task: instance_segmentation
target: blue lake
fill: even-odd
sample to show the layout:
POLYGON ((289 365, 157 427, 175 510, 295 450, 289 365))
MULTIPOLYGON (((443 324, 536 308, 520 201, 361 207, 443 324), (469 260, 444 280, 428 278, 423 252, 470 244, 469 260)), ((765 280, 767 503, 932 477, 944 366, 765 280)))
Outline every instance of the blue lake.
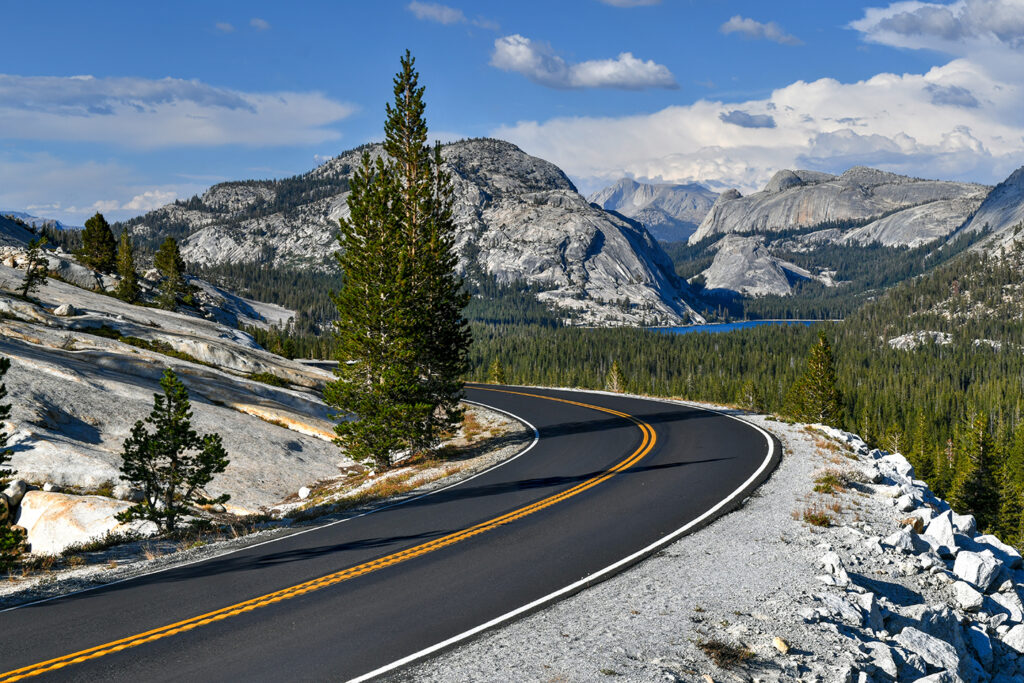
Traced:
POLYGON ((685 334, 697 332, 714 333, 729 332, 764 325, 790 325, 794 324, 807 326, 826 321, 818 320, 754 320, 752 321, 745 321, 671 327, 665 327, 647 328, 652 331, 665 334, 685 334))

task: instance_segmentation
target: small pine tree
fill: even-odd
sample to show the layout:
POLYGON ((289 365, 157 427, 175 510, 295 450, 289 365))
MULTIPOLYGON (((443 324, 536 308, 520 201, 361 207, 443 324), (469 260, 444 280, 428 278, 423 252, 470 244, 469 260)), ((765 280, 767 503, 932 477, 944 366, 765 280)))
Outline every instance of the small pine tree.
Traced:
POLYGON ((746 381, 740 389, 737 399, 738 405, 745 410, 756 412, 761 411, 762 401, 755 381, 751 379, 746 381))
POLYGON ((215 499, 203 498, 201 489, 213 479, 213 475, 224 472, 229 462, 219 434, 198 435, 191 427, 190 401, 185 386, 168 367, 159 383, 165 395, 154 394, 154 409, 144 421, 155 429, 149 433, 143 421, 137 421, 123 445, 121 479, 140 489, 144 499, 118 515, 118 520, 124 522, 139 519, 153 520, 164 531, 174 531, 178 522, 192 504, 224 503, 229 497, 226 493, 215 499))
POLYGON ((503 366, 497 356, 491 363, 488 374, 488 383, 493 384, 506 384, 507 382, 505 371, 503 366))
MULTIPOLYGON (((7 394, 6 386, 2 381, 10 367, 10 360, 4 357, 0 357, 0 485, 5 484, 15 471, 5 466, 10 462, 12 451, 7 448, 8 435, 4 428, 4 422, 10 418, 11 405, 2 403, 7 394)), ((6 570, 13 564, 24 549, 25 536, 23 531, 13 529, 5 523, 0 522, 0 570, 6 570)))
POLYGON ((161 244, 154 257, 154 265, 164 278, 161 284, 161 294, 159 298, 159 305, 168 310, 173 310, 176 306, 179 295, 184 295, 187 291, 184 280, 185 265, 176 240, 168 236, 161 244))
POLYGON ((42 252, 42 248, 46 245, 47 241, 44 236, 30 241, 27 254, 26 272, 20 288, 21 295, 26 298, 37 290, 47 278, 47 260, 42 252))
POLYGON ((110 226, 101 213, 97 213, 85 222, 84 229, 81 234, 82 248, 76 255, 83 264, 95 270, 105 273, 111 273, 115 271, 117 256, 117 244, 110 226))
POLYGON ((998 486, 993 468, 995 455, 993 442, 988 432, 987 417, 982 413, 978 413, 968 424, 962 435, 959 452, 956 460, 957 469, 954 475, 949 495, 949 503, 957 512, 974 515, 981 530, 992 530, 999 510, 998 486))
POLYGON ((804 374, 794 385, 787 396, 786 411, 794 419, 834 426, 839 423, 841 416, 841 398, 837 386, 837 381, 830 344, 823 329, 818 336, 818 342, 811 347, 808 357, 807 368, 804 374))
POLYGON ((605 380, 605 390, 613 392, 620 393, 625 390, 625 381, 617 360, 614 360, 605 380))
POLYGON ((117 253, 117 271, 121 279, 117 286, 116 295, 123 300, 129 303, 135 303, 139 300, 140 290, 137 273, 135 268, 133 243, 130 234, 129 228, 125 226, 121 233, 117 253))
POLYGON ((998 473, 1000 502, 999 519, 996 530, 1004 542, 1020 544, 1024 537, 1019 535, 1024 516, 1021 503, 1024 498, 1024 423, 1019 423, 1011 438, 1006 444, 1001 466, 998 473))
POLYGON ((3 379, 10 368, 10 359, 0 356, 0 485, 6 484, 9 478, 15 473, 5 466, 10 462, 13 452, 7 446, 9 436, 5 430, 5 422, 10 419, 12 405, 1 403, 7 396, 7 390, 3 379))

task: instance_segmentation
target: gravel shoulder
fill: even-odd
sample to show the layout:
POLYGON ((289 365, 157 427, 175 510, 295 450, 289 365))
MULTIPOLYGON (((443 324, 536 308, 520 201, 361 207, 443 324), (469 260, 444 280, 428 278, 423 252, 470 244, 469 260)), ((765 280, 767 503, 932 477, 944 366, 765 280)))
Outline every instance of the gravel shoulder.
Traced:
MULTIPOLYGON (((855 435, 748 415, 743 418, 777 435, 785 450, 777 470, 740 508, 603 583, 452 650, 391 675, 391 681, 846 681, 1024 681, 1024 658, 1013 646, 1013 629, 1024 617, 1024 613, 969 612, 956 602, 954 560, 927 549, 930 537, 904 529, 908 516, 949 518, 948 507, 914 478, 904 457, 870 450, 855 435), (842 482, 838 488, 824 492, 819 484, 828 473, 842 482), (913 539, 916 550, 894 547, 894 535, 913 539), (824 514, 830 526, 820 528, 803 520, 824 514), (715 652, 738 657, 736 663, 713 662, 715 652), (935 656, 935 640, 950 646, 942 657, 935 656), (913 506, 899 496, 914 493, 913 506)), ((1001 568, 999 592, 986 599, 1019 605, 1024 586, 1024 573, 1009 562, 1001 568)), ((955 515, 965 526, 955 536, 962 549, 988 537, 971 538, 970 519, 955 515)))

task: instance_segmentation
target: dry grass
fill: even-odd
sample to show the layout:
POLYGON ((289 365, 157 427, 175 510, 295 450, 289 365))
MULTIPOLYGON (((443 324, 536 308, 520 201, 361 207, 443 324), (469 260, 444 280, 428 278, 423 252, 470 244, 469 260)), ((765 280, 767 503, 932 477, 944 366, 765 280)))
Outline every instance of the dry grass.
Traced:
POLYGON ((833 518, 823 509, 815 505, 804 509, 800 515, 800 519, 805 523, 816 527, 827 528, 832 526, 833 518))
POLYGON ((712 661, 719 669, 728 670, 749 660, 755 656, 754 652, 744 647, 734 645, 716 638, 705 640, 699 640, 696 644, 712 661))

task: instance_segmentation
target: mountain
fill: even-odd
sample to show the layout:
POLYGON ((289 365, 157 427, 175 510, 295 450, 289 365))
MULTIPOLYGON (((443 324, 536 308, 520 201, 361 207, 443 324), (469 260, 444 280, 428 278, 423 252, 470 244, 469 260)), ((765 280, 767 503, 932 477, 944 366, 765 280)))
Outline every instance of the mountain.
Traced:
POLYGON ((73 226, 67 225, 57 219, 36 216, 26 212, 10 210, 0 210, 0 216, 14 217, 35 228, 48 227, 52 227, 59 230, 81 230, 83 226, 73 226))
POLYGON ((1021 231, 1020 227, 1024 220, 1024 166, 1012 173, 1008 178, 993 189, 971 219, 964 227, 962 232, 973 233, 988 229, 994 233, 982 244, 1007 245, 1012 242, 1016 242, 1021 231))
POLYGON ((666 241, 686 241, 697 228, 713 205, 718 194, 698 183, 682 184, 652 184, 640 183, 628 178, 622 178, 614 184, 595 193, 588 198, 591 203, 641 222, 656 239, 666 241))
MULTIPOLYGON (((529 155, 510 143, 489 138, 450 143, 443 148, 445 166, 453 181, 460 271, 470 279, 536 288, 540 300, 553 306, 559 314, 577 324, 678 324, 699 317, 687 303, 688 287, 676 277, 670 260, 643 226, 594 206, 581 196, 566 175, 553 164, 529 155)), ((263 267, 314 269, 326 273, 333 272, 338 218, 348 217, 348 181, 364 153, 374 157, 383 153, 380 145, 366 145, 338 156, 306 174, 279 181, 247 181, 216 184, 200 197, 171 204, 128 222, 137 238, 152 245, 170 234, 181 241, 183 255, 187 262, 204 266, 249 263, 263 267)))
POLYGON ((36 236, 29 230, 24 223, 19 220, 9 218, 7 214, 0 214, 0 246, 21 246, 25 245, 36 236))
POLYGON ((719 289, 747 296, 759 296, 770 294, 785 296, 792 293, 793 285, 799 281, 817 280, 828 286, 834 284, 826 272, 816 276, 806 269, 772 255, 765 246, 763 236, 726 235, 712 247, 716 252, 713 262, 702 274, 705 281, 705 289, 712 293, 719 289))
POLYGON ((818 227, 842 229, 836 239, 866 244, 877 240, 885 246, 914 246, 949 235, 962 225, 981 205, 990 188, 978 184, 916 179, 866 167, 855 167, 838 176, 806 170, 783 170, 776 173, 762 191, 746 196, 734 190, 722 193, 689 240, 691 244, 711 236, 724 233, 775 232, 818 227))

